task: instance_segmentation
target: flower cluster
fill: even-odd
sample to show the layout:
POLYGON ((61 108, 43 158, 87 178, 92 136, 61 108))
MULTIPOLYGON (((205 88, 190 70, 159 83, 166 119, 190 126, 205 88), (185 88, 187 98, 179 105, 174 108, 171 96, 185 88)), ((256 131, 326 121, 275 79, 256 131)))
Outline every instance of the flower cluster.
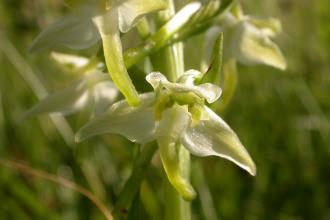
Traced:
MULTIPOLYGON (((271 39, 281 30, 279 21, 275 19, 267 19, 244 15, 239 6, 232 1, 224 6, 226 10, 222 10, 221 0, 213 0, 203 6, 197 2, 190 3, 163 25, 140 46, 128 52, 129 66, 125 60, 119 33, 125 33, 135 26, 144 15, 166 8, 164 0, 112 0, 96 1, 90 0, 87 14, 84 7, 78 13, 61 19, 48 27, 36 38, 31 47, 32 51, 51 49, 62 46, 77 50, 88 48, 101 42, 106 66, 109 74, 104 74, 95 61, 72 55, 53 53, 53 57, 61 64, 73 66, 76 71, 83 73, 82 77, 68 88, 45 97, 41 102, 26 112, 25 116, 48 112, 58 112, 69 115, 93 104, 95 110, 92 119, 77 132, 75 141, 80 142, 92 136, 109 133, 121 135, 133 142, 144 144, 153 141, 157 142, 161 159, 168 179, 177 191, 187 200, 194 199, 195 192, 189 181, 180 171, 181 149, 187 149, 191 154, 202 157, 209 156, 217 156, 231 161, 252 175, 256 174, 255 164, 235 133, 224 120, 219 117, 209 106, 220 98, 222 91, 217 85, 220 78, 222 57, 222 38, 216 41, 214 61, 206 74, 195 70, 181 71, 176 79, 171 82, 166 78, 170 73, 151 72, 141 79, 152 85, 153 91, 141 94, 136 91, 135 86, 128 74, 127 68, 160 49, 173 43, 186 33, 196 33, 207 25, 215 27, 206 34, 207 44, 206 50, 211 50, 209 45, 213 44, 214 32, 224 31, 229 33, 225 36, 224 53, 224 75, 235 69, 236 61, 246 65, 265 64, 281 69, 286 68, 286 62, 278 46, 271 39), (120 91, 126 99, 116 102, 120 91), (219 7, 213 10, 209 5, 219 7)), ((176 56, 179 60, 181 53, 178 48, 176 56)))

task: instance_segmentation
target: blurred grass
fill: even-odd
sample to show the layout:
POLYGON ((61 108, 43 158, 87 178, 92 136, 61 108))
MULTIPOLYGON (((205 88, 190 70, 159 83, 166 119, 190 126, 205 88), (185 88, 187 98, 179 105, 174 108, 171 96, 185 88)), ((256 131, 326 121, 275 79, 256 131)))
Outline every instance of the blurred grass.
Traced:
MULTIPOLYGON (((269 67, 259 66, 251 67, 239 66, 239 74, 238 89, 230 106, 222 115, 238 134, 257 164, 258 172, 256 177, 251 177, 229 162, 215 158, 193 158, 194 163, 202 164, 193 170, 194 183, 201 196, 193 202, 193 215, 195 219, 245 219, 250 220, 261 219, 292 220, 311 219, 330 220, 330 214, 330 87, 330 2, 326 0, 315 1, 301 0, 255 1, 241 1, 248 14, 279 17, 283 24, 284 32, 278 40, 288 61, 288 71, 281 72, 269 67)), ((63 176, 89 189, 111 208, 119 192, 130 173, 135 151, 126 140, 117 136, 107 136, 96 138, 74 147, 68 146, 46 115, 20 122, 16 121, 23 112, 38 101, 30 88, 4 53, 0 50, 0 155, 4 158, 17 160, 43 170, 63 176)), ((0 167, 0 200, 0 219, 103 219, 101 215, 87 199, 69 190, 37 178, 22 174, 0 167)), ((0 31, 7 36, 49 91, 62 88, 77 76, 67 76, 56 67, 45 54, 28 54, 27 49, 29 44, 40 30, 67 10, 60 0, 1 0, 0 5, 0 31)), ((154 164, 148 171, 148 177, 142 188, 142 201, 136 200, 136 209, 142 209, 141 214, 144 218, 161 219, 162 213, 162 194, 160 190, 162 182, 159 161, 155 157, 154 164)), ((67 118, 75 131, 84 120, 84 116, 71 116, 67 118)))

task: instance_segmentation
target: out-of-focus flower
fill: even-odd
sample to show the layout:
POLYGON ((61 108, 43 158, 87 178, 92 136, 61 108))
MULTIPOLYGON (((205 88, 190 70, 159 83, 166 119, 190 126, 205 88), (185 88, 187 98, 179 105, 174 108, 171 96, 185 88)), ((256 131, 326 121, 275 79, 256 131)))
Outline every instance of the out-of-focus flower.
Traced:
MULTIPOLYGON (((283 70, 286 68, 286 61, 280 49, 272 40, 272 38, 278 35, 282 30, 280 20, 273 18, 266 18, 248 15, 244 15, 240 8, 237 4, 233 9, 220 17, 215 23, 216 25, 207 33, 208 42, 213 42, 212 39, 216 37, 219 31, 224 31, 224 36, 225 42, 224 46, 225 52, 225 60, 235 59, 239 62, 246 65, 264 64, 283 70)), ((207 48, 208 50, 211 46, 210 44, 207 48)))
POLYGON ((232 40, 231 45, 232 56, 236 58, 240 62, 247 65, 263 64, 275 67, 282 70, 286 69, 286 61, 280 49, 270 38, 278 33, 278 29, 272 29, 273 24, 280 24, 278 20, 268 19, 260 19, 247 17, 247 18, 237 24, 236 25, 232 40), (256 26, 257 23, 262 24, 266 26, 256 26))
POLYGON ((36 51, 46 49, 53 49, 62 46, 77 50, 87 48, 95 44, 101 40, 101 34, 97 26, 93 20, 95 20, 98 24, 98 20, 105 19, 105 24, 109 30, 125 32, 129 31, 139 20, 142 16, 154 11, 164 8, 166 5, 163 0, 106 0, 102 1, 98 0, 89 0, 79 11, 74 13, 71 15, 62 18, 45 28, 36 38, 33 42, 30 48, 31 51, 36 51))
POLYGON ((94 110, 96 115, 103 112, 115 101, 119 94, 118 90, 111 81, 109 76, 103 73, 96 67, 100 65, 95 66, 90 64, 89 59, 78 56, 66 54, 52 53, 52 56, 57 62, 73 71, 84 70, 84 71, 79 73, 83 75, 83 77, 75 82, 69 87, 57 92, 48 95, 32 108, 25 112, 24 117, 45 113, 61 113, 65 115, 71 114, 81 110, 86 107, 92 105, 94 106, 94 110))
POLYGON ((89 105, 95 105, 95 113, 98 114, 106 110, 115 100, 118 94, 118 91, 107 75, 100 72, 95 72, 77 81, 67 88, 61 91, 53 93, 47 96, 43 99, 40 102, 25 113, 24 117, 48 112, 49 113, 61 113, 65 115, 77 112, 78 111, 89 105))

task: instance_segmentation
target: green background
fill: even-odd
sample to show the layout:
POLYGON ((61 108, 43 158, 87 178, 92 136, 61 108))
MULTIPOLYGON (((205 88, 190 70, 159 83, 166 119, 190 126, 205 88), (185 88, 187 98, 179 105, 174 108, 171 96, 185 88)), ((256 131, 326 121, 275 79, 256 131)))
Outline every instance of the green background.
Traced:
MULTIPOLYGON (((248 14, 277 17, 282 21, 283 31, 277 40, 288 62, 288 68, 284 72, 265 66, 239 66, 239 78, 237 90, 231 103, 222 116, 236 132, 256 163, 258 171, 256 177, 252 177, 228 161, 217 158, 193 158, 192 181, 200 196, 192 202, 193 218, 210 220, 225 219, 233 220, 240 219, 254 220, 258 219, 303 220, 313 219, 330 220, 330 31, 330 0, 311 1, 307 0, 247 0, 242 2, 244 11, 248 14)), ((0 157, 17 161, 51 173, 60 175, 77 183, 92 191, 98 198, 110 207, 130 173, 136 149, 121 137, 108 135, 92 139, 78 145, 72 145, 65 142, 47 115, 32 118, 22 121, 20 117, 24 111, 36 103, 37 99, 26 77, 36 76, 48 91, 55 91, 67 85, 79 76, 66 74, 52 62, 45 52, 38 54, 29 54, 27 48, 39 31, 68 11, 61 0, 0 0, 0 157)), ((73 191, 52 183, 0 166, 0 219, 102 219, 101 214, 88 199, 73 191)), ((156 156, 141 189, 141 201, 136 201, 140 219, 162 219, 164 201, 161 189, 163 172, 159 160, 156 156)), ((75 132, 87 120, 83 114, 66 117, 75 132)), ((191 48, 188 52, 192 56, 198 56, 191 48)))

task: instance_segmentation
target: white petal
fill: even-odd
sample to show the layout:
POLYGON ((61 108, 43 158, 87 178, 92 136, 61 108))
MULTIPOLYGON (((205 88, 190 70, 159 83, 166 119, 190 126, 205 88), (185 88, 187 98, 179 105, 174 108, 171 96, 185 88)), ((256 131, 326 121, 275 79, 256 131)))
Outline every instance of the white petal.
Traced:
POLYGON ((272 66, 284 70, 286 67, 286 61, 279 48, 275 43, 271 41, 267 35, 262 31, 258 29, 254 26, 246 22, 241 22, 238 26, 233 36, 232 43, 232 51, 235 58, 241 62, 248 65, 259 64, 264 64, 272 66))
POLYGON ((182 134, 191 123, 191 117, 189 113, 185 107, 175 105, 175 106, 165 110, 159 123, 156 133, 157 142, 159 146, 160 154, 163 165, 167 175, 170 182, 174 187, 185 199, 190 200, 194 198, 195 194, 194 190, 186 178, 180 174, 180 145, 179 140, 182 134))
POLYGON ((149 73, 146 77, 146 81, 151 84, 151 85, 154 89, 155 90, 159 88, 159 85, 160 87, 162 83, 168 83, 168 81, 166 77, 162 74, 159 72, 153 72, 149 73))
POLYGON ((106 82, 110 81, 110 77, 109 74, 103 73, 100 71, 96 70, 96 71, 90 73, 85 76, 85 79, 87 83, 89 89, 92 89, 95 84, 102 82, 106 82))
POLYGON ((196 79, 199 79, 203 77, 203 75, 200 71, 192 69, 191 69, 189 70, 188 70, 181 76, 180 77, 177 81, 179 83, 183 83, 187 85, 193 86, 196 79))
POLYGON ((52 48, 55 48, 59 46, 63 46, 67 47, 71 49, 84 49, 89 47, 96 43, 100 40, 100 36, 96 28, 89 17, 77 16, 70 17, 65 17, 52 24, 42 31, 33 42, 30 48, 31 51, 35 51, 52 48))
POLYGON ((52 52, 51 55, 52 58, 59 64, 66 66, 75 70, 84 67, 89 63, 89 59, 85 57, 69 54, 60 53, 56 52, 52 52))
POLYGON ((202 97, 206 99, 208 103, 212 103, 216 101, 220 97, 222 92, 221 88, 213 84, 209 83, 205 83, 194 87, 195 92, 201 96, 202 97))
POLYGON ((92 136, 97 135, 108 133, 124 135, 123 136, 134 142, 143 143, 153 140, 154 136, 155 129, 154 108, 153 110, 154 94, 152 93, 145 93, 147 94, 140 95, 141 103, 139 107, 132 107, 128 105, 126 101, 121 101, 116 103, 111 106, 109 110, 95 118, 88 123, 80 129, 76 135, 76 141, 79 142, 92 136))
POLYGON ((118 96, 119 94, 118 90, 115 86, 111 81, 106 81, 95 84, 92 90, 95 105, 95 111, 96 115, 99 115, 108 109, 114 102, 118 96))
POLYGON ((270 17, 264 18, 265 17, 251 16, 244 16, 246 17, 245 19, 256 27, 260 30, 264 32, 267 36, 273 37, 280 33, 282 30, 282 28, 280 20, 275 18, 270 17))
POLYGON ((162 117, 157 128, 156 135, 158 141, 166 142, 165 146, 166 145, 172 142, 176 142, 181 136, 184 130, 190 125, 191 121, 191 116, 186 107, 177 105, 175 105, 172 107, 167 109, 162 113, 162 117))
POLYGON ((182 83, 175 83, 169 82, 165 76, 158 72, 153 72, 147 75, 146 80, 152 85, 154 89, 156 89, 160 86, 164 86, 165 88, 174 92, 175 93, 181 93, 192 92, 201 97, 206 99, 208 103, 211 103, 215 101, 219 98, 221 94, 221 90, 218 86, 208 83, 203 84, 195 86, 196 85, 191 85, 192 78, 196 77, 196 72, 189 71, 191 72, 187 74, 192 74, 186 78, 185 79, 181 78, 181 80, 186 80, 186 84, 182 83))
POLYGON ((161 0, 122 0, 119 4, 118 8, 119 20, 119 27, 121 32, 126 32, 134 26, 138 21, 141 17, 151 12, 166 8, 166 4, 165 1, 161 0))
POLYGON ((205 106, 205 110, 208 114, 210 118, 209 120, 201 120, 199 124, 194 127, 188 128, 185 133, 182 137, 182 143, 192 154, 203 157, 213 155, 228 159, 247 171, 252 175, 256 175, 256 167, 253 161, 248 153, 233 130, 218 116, 211 110, 205 106))
POLYGON ((51 94, 47 96, 43 99, 36 105, 26 112, 23 117, 26 117, 39 114, 48 112, 51 113, 55 113, 70 114, 75 112, 86 106, 89 100, 89 94, 87 89, 87 85, 85 80, 80 80, 74 84, 70 87, 62 91, 51 94))

